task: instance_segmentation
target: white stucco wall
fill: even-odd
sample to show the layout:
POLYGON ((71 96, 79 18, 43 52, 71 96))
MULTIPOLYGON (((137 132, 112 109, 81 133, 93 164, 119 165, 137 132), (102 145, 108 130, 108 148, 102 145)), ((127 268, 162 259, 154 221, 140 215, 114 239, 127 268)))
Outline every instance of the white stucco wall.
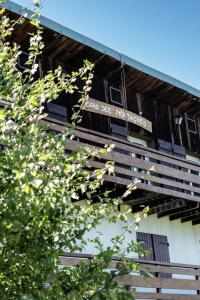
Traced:
MULTIPOLYGON (((146 218, 141 220, 138 230, 139 231, 147 233, 163 235, 167 236, 169 244, 170 261, 174 263, 178 263, 200 265, 200 225, 193 226, 191 222, 182 223, 178 220, 170 221, 168 217, 165 217, 158 219, 156 215, 151 215, 146 218)), ((105 222, 99 226, 97 230, 90 233, 87 237, 95 237, 98 230, 102 235, 101 239, 106 247, 110 245, 110 239, 121 232, 122 223, 119 221, 115 224, 109 224, 105 222)), ((147 146, 147 141, 139 139, 129 136, 128 139, 129 141, 140 144, 140 145, 147 146)), ((132 240, 136 240, 136 235, 135 226, 132 226, 132 234, 127 234, 126 241, 127 243, 132 240)), ((89 244, 85 249, 85 253, 96 253, 95 249, 89 244)), ((200 161, 200 159, 191 155, 187 155, 186 158, 193 161, 200 161)), ((129 216, 130 225, 134 221, 132 213, 129 216)))
MULTIPOLYGON (((138 231, 155 234, 164 235, 168 237, 170 257, 171 262, 176 263, 191 264, 200 265, 200 225, 192 226, 191 222, 182 223, 178 220, 173 221, 169 221, 168 217, 158 219, 156 215, 152 215, 147 217, 146 219, 142 219, 139 225, 138 231)), ((110 224, 105 222, 98 227, 98 229, 92 231, 88 236, 90 238, 95 237, 98 231, 98 235, 102 234, 101 239, 104 243, 105 247, 110 245, 110 239, 117 234, 121 232, 122 223, 119 221, 115 224, 110 224)), ((127 234, 126 239, 126 243, 132 240, 136 240, 136 235, 135 226, 132 226, 132 234, 127 234)), ((85 253, 95 253, 96 251, 90 243, 85 249, 85 253)), ((133 217, 130 213, 129 218, 130 223, 134 222, 133 221, 133 217)))
MULTIPOLYGON (((192 226, 192 222, 182 223, 178 220, 173 221, 169 221, 168 217, 158 219, 156 215, 152 215, 147 217, 146 219, 142 219, 139 225, 138 231, 155 234, 164 235, 168 236, 170 259, 171 263, 178 263, 196 265, 200 265, 200 225, 192 226)), ((121 233, 122 224, 119 220, 116 224, 110 224, 105 222, 99 226, 97 230, 91 232, 87 237, 92 238, 98 234, 97 231, 102 233, 101 239, 106 247, 110 245, 110 239, 117 234, 121 233)), ((162 289, 162 293, 192 294, 195 295, 197 291, 193 290, 183 290, 162 289)), ((132 233, 126 235, 126 242, 124 245, 132 240, 136 240, 136 235, 135 226, 132 226, 132 233)), ((178 275, 174 274, 172 278, 187 279, 195 279, 194 276, 186 275, 178 275)), ((96 251, 91 244, 88 244, 84 252, 87 253, 95 254, 96 251)), ((151 288, 137 288, 137 292, 156 292, 156 289, 151 288)), ((129 218, 130 223, 134 222, 133 221, 133 215, 130 213, 129 218)), ((132 253, 131 257, 136 257, 136 255, 132 253)), ((135 275, 140 275, 136 271, 135 275)))

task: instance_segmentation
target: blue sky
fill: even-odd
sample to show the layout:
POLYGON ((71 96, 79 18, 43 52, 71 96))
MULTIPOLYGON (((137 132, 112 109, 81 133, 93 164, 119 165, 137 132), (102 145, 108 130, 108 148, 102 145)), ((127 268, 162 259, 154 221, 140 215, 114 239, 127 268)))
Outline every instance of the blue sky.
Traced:
MULTIPOLYGON (((199 89, 200 89, 200 0, 96 0, 43 0, 43 7, 42 14, 51 19, 81 33, 129 56, 141 62, 178 79, 199 89)), ((31 8, 32 0, 13 0, 19 4, 31 8)))

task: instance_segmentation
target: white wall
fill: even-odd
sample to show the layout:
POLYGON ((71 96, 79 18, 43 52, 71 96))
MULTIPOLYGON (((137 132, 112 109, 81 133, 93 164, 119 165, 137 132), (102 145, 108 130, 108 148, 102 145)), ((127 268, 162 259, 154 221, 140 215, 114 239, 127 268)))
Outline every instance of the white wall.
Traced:
MULTIPOLYGON (((173 221, 169 221, 168 217, 158 219, 156 215, 153 215, 141 220, 138 231, 155 234, 164 235, 168 237, 170 257, 171 262, 178 263, 191 264, 200 265, 200 225, 192 226, 191 222, 182 223, 178 220, 173 221)), ((118 220, 117 224, 110 224, 105 222, 99 226, 97 230, 91 232, 88 236, 89 238, 97 236, 97 231, 102 233, 101 239, 106 247, 110 245, 110 239, 115 235, 121 232, 122 223, 118 220)), ((127 234, 126 239, 126 243, 132 240, 136 240, 136 235, 135 226, 132 226, 132 234, 127 234)), ((88 245, 85 249, 84 253, 95 253, 96 251, 92 245, 88 245)), ((130 223, 134 222, 133 221, 133 217, 130 213, 129 218, 130 223)))

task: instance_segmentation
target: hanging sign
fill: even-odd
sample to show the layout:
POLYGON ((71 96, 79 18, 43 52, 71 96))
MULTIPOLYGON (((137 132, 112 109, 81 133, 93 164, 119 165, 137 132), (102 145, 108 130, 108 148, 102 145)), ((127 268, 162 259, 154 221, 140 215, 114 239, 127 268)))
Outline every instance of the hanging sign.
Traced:
POLYGON ((119 119, 128 122, 132 123, 145 129, 150 132, 152 132, 152 122, 149 121, 141 116, 134 113, 118 107, 90 98, 89 99, 85 101, 83 108, 85 110, 103 115, 119 119))

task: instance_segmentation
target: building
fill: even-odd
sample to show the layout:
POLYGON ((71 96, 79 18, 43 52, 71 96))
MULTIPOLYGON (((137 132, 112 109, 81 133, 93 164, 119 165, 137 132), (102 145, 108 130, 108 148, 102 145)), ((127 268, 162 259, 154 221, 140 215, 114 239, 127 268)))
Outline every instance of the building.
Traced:
MULTIPOLYGON (((141 210, 141 204, 150 206, 150 216, 141 222, 138 232, 127 236, 127 241, 133 239, 144 242, 144 248, 152 250, 151 255, 144 260, 144 265, 149 267, 154 277, 146 281, 137 275, 132 275, 131 284, 137 288, 137 299, 200 299, 200 284, 198 280, 200 275, 200 142, 200 91, 193 88, 171 77, 146 66, 134 60, 54 22, 42 17, 41 21, 44 28, 45 47, 40 62, 40 77, 50 69, 60 65, 66 68, 66 72, 81 66, 83 59, 87 58, 95 64, 95 73, 92 90, 83 115, 82 123, 77 133, 80 141, 100 147, 106 143, 114 143, 116 147, 111 157, 116 163, 116 174, 105 178, 105 185, 116 185, 116 193, 121 191, 129 183, 137 179, 137 188, 127 200, 127 204, 132 207, 133 212, 141 210)), ((72 106, 76 99, 72 96, 61 96, 56 103, 48 104, 48 122, 56 124, 58 129, 69 121, 72 113, 72 106)), ((29 24, 25 23, 14 30, 13 40, 22 46, 23 51, 19 59, 19 67, 23 69, 26 56, 29 24)), ((101 228, 105 244, 109 243, 109 235, 120 232, 120 224, 111 225, 102 224, 101 228)), ((21 12, 21 7, 9 1, 6 5, 9 15, 14 18, 21 12)), ((93 161, 93 167, 103 166, 103 162, 93 161)), ((91 254, 94 250, 89 247, 85 250, 86 254, 91 254)), ((133 217, 130 213, 130 222, 133 217)))

